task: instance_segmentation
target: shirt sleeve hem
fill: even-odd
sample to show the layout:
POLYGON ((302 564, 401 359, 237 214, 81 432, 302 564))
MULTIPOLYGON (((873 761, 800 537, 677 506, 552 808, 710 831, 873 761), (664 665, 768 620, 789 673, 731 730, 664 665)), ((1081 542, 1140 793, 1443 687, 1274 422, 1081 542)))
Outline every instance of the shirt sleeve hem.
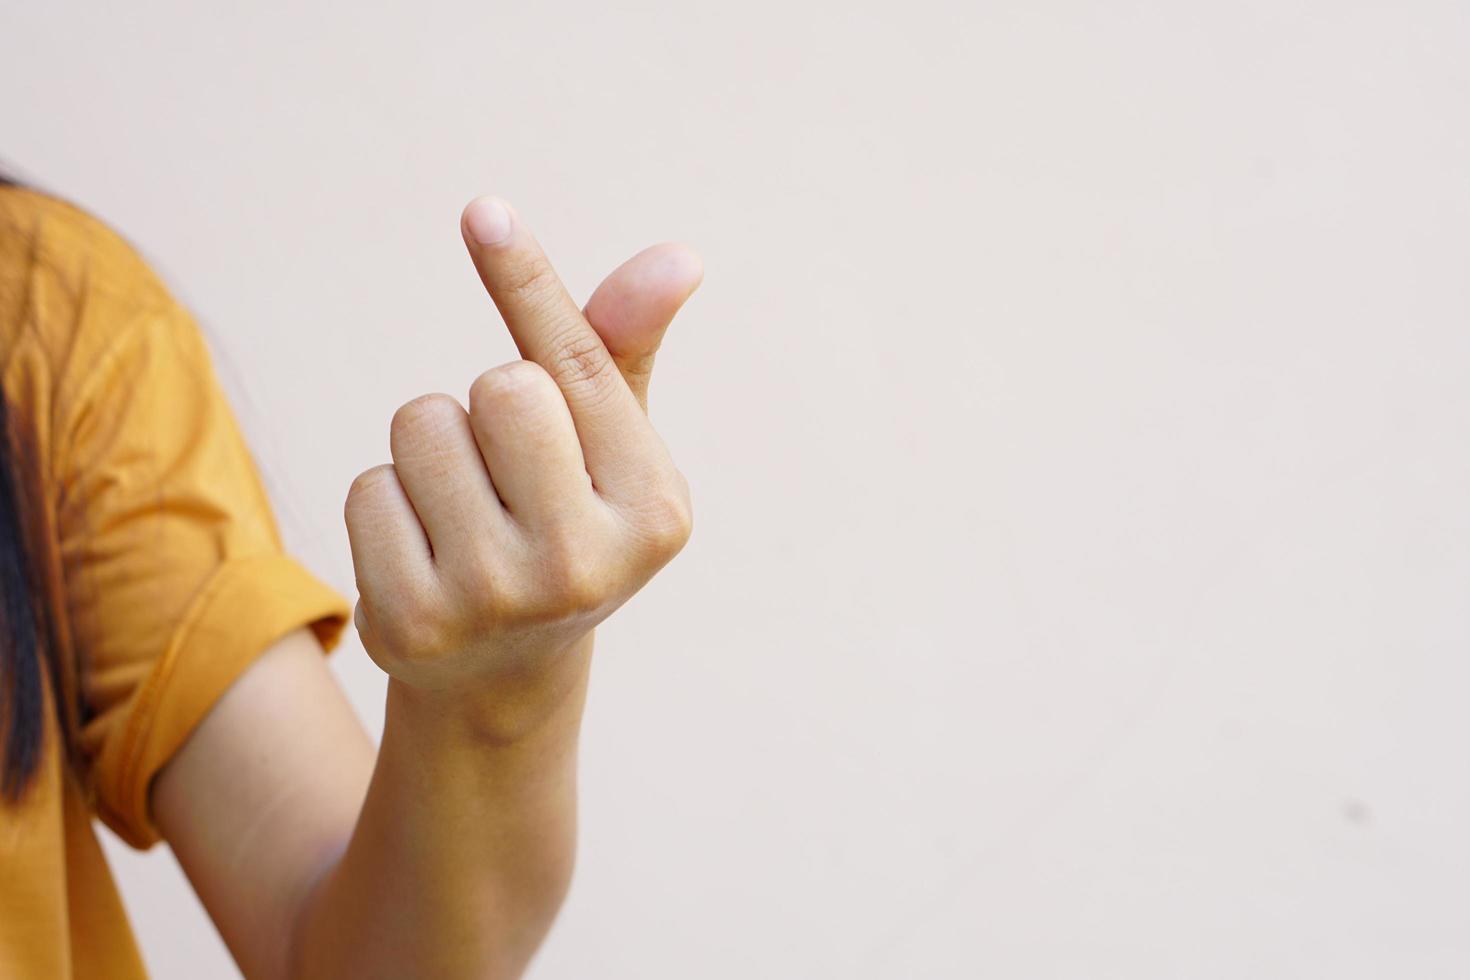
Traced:
POLYGON ((98 814, 128 845, 144 850, 161 839, 149 806, 149 784, 218 700, 254 660, 282 637, 299 627, 310 626, 326 652, 339 642, 350 611, 345 600, 288 555, 278 553, 231 560, 218 569, 192 604, 164 654, 134 696, 123 731, 97 769, 98 814))

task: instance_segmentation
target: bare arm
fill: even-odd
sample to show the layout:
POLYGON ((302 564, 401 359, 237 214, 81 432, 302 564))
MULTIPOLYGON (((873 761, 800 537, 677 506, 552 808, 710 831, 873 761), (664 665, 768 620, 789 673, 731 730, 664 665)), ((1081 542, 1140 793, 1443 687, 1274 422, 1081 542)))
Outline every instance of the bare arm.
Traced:
POLYGON ((425 699, 397 681, 390 682, 384 738, 362 815, 346 852, 310 899, 298 924, 295 977, 353 976, 518 977, 549 928, 570 882, 575 848, 575 759, 590 641, 567 655, 571 689, 535 728, 503 739, 493 733, 496 706, 425 699))
POLYGON ((575 747, 584 686, 581 680, 539 730, 501 745, 487 740, 468 703, 452 714, 433 712, 391 681, 383 743, 377 755, 328 669, 314 637, 304 629, 280 641, 237 681, 154 785, 154 806, 162 828, 246 977, 335 976, 515 976, 553 920, 569 881, 575 844, 575 747), (408 957, 393 968, 363 933, 382 938, 408 957), (437 895, 459 914, 442 916, 424 896, 437 895))
POLYGON ((160 825, 247 977, 519 976, 551 924, 570 880, 575 844, 575 754, 595 625, 619 606, 679 549, 688 533, 687 490, 645 417, 647 376, 662 330, 699 281, 698 261, 678 246, 650 249, 621 267, 578 312, 528 232, 515 221, 505 242, 476 242, 474 214, 466 210, 465 241, 525 360, 485 372, 471 390, 469 413, 445 395, 415 400, 398 412, 392 428, 393 464, 365 472, 349 494, 347 517, 361 596, 357 617, 367 651, 390 675, 383 742, 376 757, 308 632, 287 636, 236 682, 154 784, 153 802, 160 825))

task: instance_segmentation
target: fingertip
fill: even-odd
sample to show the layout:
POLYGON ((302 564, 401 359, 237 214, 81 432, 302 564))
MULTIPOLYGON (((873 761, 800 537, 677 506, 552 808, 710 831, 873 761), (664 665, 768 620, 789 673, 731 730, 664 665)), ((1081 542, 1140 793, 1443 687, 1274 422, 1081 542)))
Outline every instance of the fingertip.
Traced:
POLYGON ((481 246, 494 246, 504 244, 511 238, 514 228, 513 212, 506 202, 494 196, 485 195, 474 199, 464 207, 461 217, 461 230, 468 240, 481 246))
POLYGON ((698 254, 689 246, 680 242, 665 242, 643 249, 614 270, 595 290, 583 312, 613 354, 626 357, 653 349, 672 319, 703 280, 703 264, 698 254))
POLYGON ((681 287, 685 297, 693 293, 702 283, 704 276, 704 264, 700 255, 687 243, 675 241, 658 244, 644 251, 646 255, 652 253, 657 256, 656 276, 664 282, 681 287))
POLYGON ((609 282, 617 285, 618 291, 627 290, 642 294, 645 302, 682 304, 701 284, 704 276, 704 266, 700 256, 693 248, 681 242, 664 242, 644 249, 626 262, 609 277, 609 282))
POLYGON ((693 292, 704 284, 704 259, 690 246, 681 241, 670 241, 663 244, 669 254, 669 260, 681 279, 689 284, 689 292, 693 292))

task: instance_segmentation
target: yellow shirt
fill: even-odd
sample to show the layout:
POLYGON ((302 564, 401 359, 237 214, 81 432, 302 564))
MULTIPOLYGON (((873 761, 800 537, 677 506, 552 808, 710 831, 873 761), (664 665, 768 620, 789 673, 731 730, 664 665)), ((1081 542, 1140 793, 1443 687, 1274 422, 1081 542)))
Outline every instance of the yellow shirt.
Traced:
POLYGON ((13 468, 24 503, 22 514, 54 627, 60 688, 64 711, 49 710, 41 765, 19 805, 0 804, 0 978, 129 978, 145 976, 142 963, 94 830, 95 816, 135 847, 146 848, 160 839, 147 805, 150 782, 230 684, 273 642, 295 628, 309 624, 327 649, 336 643, 349 613, 346 602, 284 553, 266 495, 215 376, 197 326, 129 245, 99 222, 65 203, 32 191, 0 186, 0 387, 10 412, 13 468), (69 731, 77 752, 69 764, 62 733, 69 731))

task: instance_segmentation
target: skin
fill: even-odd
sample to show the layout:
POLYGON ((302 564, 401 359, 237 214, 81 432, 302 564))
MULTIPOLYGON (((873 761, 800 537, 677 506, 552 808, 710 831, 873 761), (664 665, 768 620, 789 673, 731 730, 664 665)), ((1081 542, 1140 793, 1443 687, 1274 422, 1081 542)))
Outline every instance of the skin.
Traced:
POLYGON ((449 395, 426 395, 399 408, 389 429, 392 463, 366 471, 351 484, 345 512, 360 596, 355 616, 366 651, 389 676, 383 740, 376 753, 309 633, 303 630, 281 639, 231 687, 153 784, 152 801, 158 823, 246 977, 518 977, 543 939, 569 887, 575 852, 576 749, 595 628, 679 551, 692 529, 688 487, 646 416, 648 380, 663 331, 703 276, 698 258, 683 245, 665 244, 641 252, 612 273, 579 311, 528 230, 511 209, 508 238, 484 245, 494 205, 482 197, 467 207, 460 223, 469 253, 524 359, 485 371, 469 388, 468 411, 449 395))

